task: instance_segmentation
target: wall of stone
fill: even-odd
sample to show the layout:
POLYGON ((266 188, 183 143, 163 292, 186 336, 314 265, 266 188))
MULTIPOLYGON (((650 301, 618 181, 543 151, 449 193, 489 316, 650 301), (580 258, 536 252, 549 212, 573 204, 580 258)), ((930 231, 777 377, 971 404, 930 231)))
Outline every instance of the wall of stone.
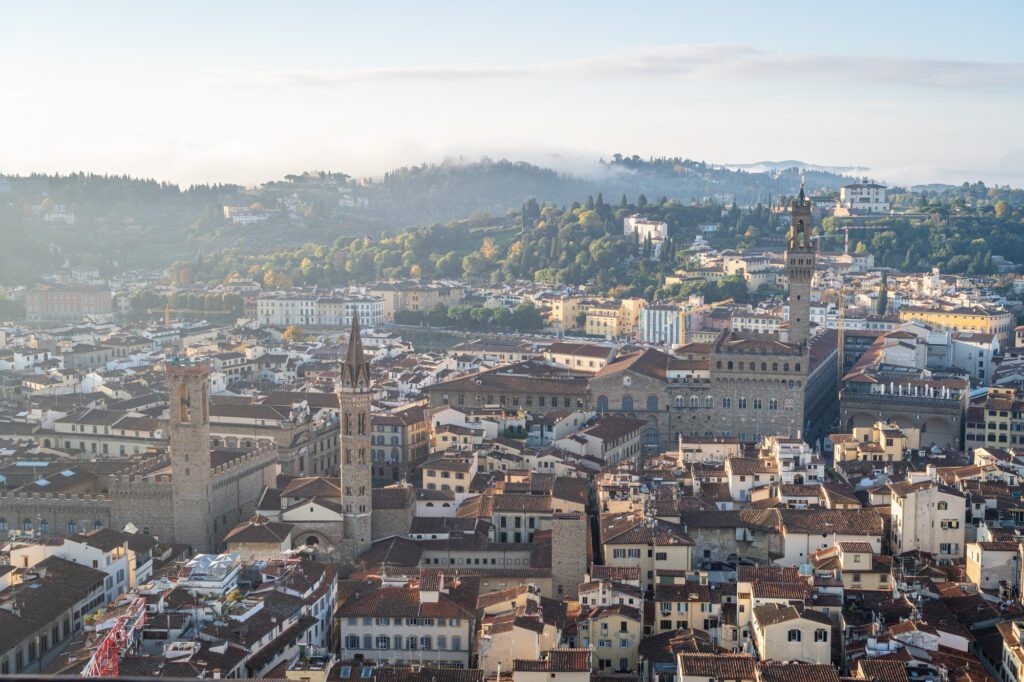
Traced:
POLYGON ((115 518, 111 512, 111 496, 96 494, 51 494, 29 493, 0 493, 0 517, 6 524, 7 531, 22 529, 23 522, 27 519, 31 521, 33 529, 38 528, 40 520, 45 521, 51 534, 67 534, 69 530, 69 523, 74 523, 77 531, 92 529, 97 522, 104 527, 113 527, 115 518))

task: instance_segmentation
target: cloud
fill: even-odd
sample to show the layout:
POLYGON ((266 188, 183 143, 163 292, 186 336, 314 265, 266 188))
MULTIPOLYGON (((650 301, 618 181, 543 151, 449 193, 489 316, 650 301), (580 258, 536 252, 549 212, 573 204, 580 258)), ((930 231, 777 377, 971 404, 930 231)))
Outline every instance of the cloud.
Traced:
POLYGON ((766 51, 746 45, 693 45, 689 44, 619 51, 601 56, 510 66, 441 66, 395 67, 343 70, 288 70, 229 76, 236 84, 246 86, 288 86, 312 88, 332 88, 348 84, 428 81, 441 82, 522 79, 618 79, 623 78, 767 81, 812 79, 833 85, 849 84, 906 86, 955 90, 981 90, 1004 91, 1024 89, 1024 62, 982 62, 936 59, 784 53, 766 51))

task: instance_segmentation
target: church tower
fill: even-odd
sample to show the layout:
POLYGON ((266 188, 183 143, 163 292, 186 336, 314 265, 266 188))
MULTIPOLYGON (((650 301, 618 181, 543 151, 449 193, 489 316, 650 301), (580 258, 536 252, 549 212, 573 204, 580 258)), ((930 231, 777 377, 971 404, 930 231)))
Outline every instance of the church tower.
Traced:
POLYGON ((213 494, 213 478, 210 449, 209 394, 210 366, 203 364, 197 364, 185 359, 169 359, 166 365, 169 394, 169 432, 172 472, 171 476, 174 542, 191 546, 194 552, 215 552, 217 541, 212 504, 213 494))
POLYGON ((786 269, 789 282, 789 322, 788 343, 805 344, 810 334, 810 297, 812 280, 815 269, 815 253, 810 240, 812 227, 811 202, 806 197, 802 181, 800 192, 791 205, 791 222, 786 253, 786 269))
POLYGON ((342 367, 337 392, 340 411, 340 476, 341 502, 344 515, 344 524, 341 545, 338 550, 340 562, 352 564, 360 554, 368 550, 371 544, 372 484, 372 463, 370 457, 371 388, 369 366, 365 359, 360 333, 358 314, 354 314, 345 362, 342 367))

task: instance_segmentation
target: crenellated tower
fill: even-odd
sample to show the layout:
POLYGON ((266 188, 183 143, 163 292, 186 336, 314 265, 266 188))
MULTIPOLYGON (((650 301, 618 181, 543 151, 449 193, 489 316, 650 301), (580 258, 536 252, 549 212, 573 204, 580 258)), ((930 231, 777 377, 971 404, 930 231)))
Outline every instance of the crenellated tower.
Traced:
POLYGON ((811 241, 812 220, 810 200, 806 198, 803 182, 801 182, 800 193, 791 205, 791 222, 786 253, 786 270, 789 283, 789 319, 788 342, 795 344, 806 344, 810 334, 811 286, 815 268, 815 253, 811 241))
POLYGON ((195 552, 216 552, 217 541, 213 505, 213 477, 210 446, 209 393, 210 366, 175 357, 167 362, 166 369, 169 393, 169 441, 172 472, 171 482, 172 488, 174 543, 190 545, 195 552))
POLYGON ((360 332, 358 314, 354 314, 346 355, 337 389, 340 413, 340 477, 341 501, 344 517, 342 539, 338 552, 340 562, 351 564, 371 546, 372 490, 372 472, 370 431, 372 390, 371 392, 369 366, 365 358, 360 332))

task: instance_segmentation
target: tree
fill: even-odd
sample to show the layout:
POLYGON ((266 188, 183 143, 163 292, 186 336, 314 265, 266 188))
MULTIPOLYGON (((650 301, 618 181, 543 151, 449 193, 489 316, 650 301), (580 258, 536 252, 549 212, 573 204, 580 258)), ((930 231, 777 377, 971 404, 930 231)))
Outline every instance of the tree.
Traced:
POLYGON ((419 279, 422 278, 422 270, 421 265, 415 264, 410 267, 410 276, 415 279, 419 279))
POLYGON ((296 325, 292 325, 287 327, 283 335, 284 340, 290 342, 295 342, 304 338, 304 333, 302 329, 296 325))
POLYGON ((489 237, 484 239, 480 249, 480 253, 486 260, 493 260, 497 254, 497 248, 493 238, 489 237))
POLYGON ((1003 219, 1007 218, 1010 213, 1010 208, 1005 200, 999 200, 995 205, 995 214, 996 218, 1003 219))

